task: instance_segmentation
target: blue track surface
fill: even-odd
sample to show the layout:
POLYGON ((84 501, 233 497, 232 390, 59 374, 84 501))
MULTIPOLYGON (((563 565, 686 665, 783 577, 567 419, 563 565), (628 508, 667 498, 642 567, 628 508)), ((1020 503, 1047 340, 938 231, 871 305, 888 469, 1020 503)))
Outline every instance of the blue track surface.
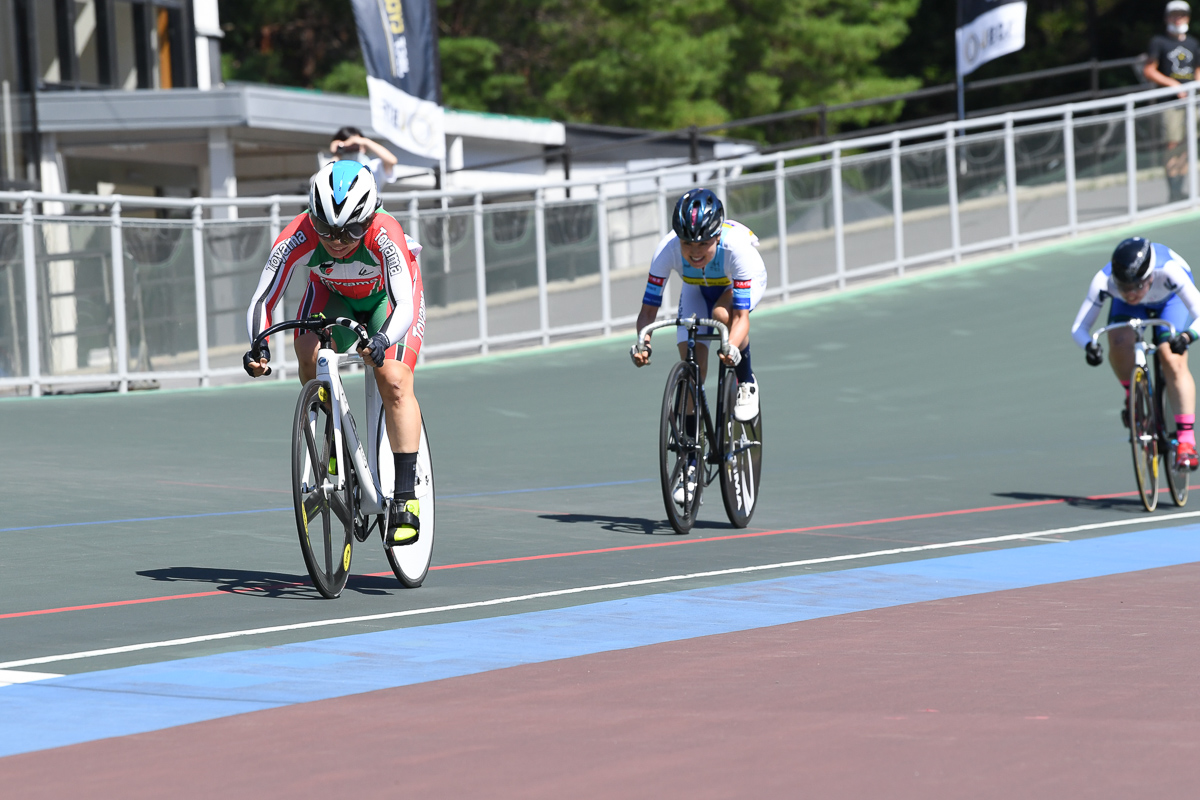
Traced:
POLYGON ((1191 525, 1065 543, 1034 546, 669 593, 507 616, 347 636, 289 645, 81 674, 0 688, 0 756, 143 732, 248 712, 472 674, 490 670, 934 600, 1105 576, 1200 561, 1200 525, 1191 525))

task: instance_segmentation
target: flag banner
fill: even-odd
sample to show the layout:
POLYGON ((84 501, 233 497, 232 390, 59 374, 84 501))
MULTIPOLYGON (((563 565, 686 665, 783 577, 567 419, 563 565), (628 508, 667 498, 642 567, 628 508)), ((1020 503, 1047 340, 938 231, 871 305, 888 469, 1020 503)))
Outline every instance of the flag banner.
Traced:
POLYGON ((1027 3, 1022 0, 959 0, 962 25, 956 30, 957 50, 957 69, 960 76, 967 76, 985 63, 1007 54, 1021 50, 1025 44, 1025 34, 1027 3))
POLYGON ((373 128, 401 148, 416 155, 439 161, 445 158, 444 118, 440 100, 438 46, 434 5, 430 0, 352 0, 358 34, 367 72, 373 128))

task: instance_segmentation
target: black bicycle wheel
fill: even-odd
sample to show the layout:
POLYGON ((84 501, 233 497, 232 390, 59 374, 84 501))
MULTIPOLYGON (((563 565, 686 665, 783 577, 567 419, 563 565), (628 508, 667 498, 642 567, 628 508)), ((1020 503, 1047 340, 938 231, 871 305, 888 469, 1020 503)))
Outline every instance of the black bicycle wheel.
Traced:
POLYGON ((701 497, 704 484, 704 428, 700 413, 699 387, 693 366, 680 361, 673 368, 668 377, 664 394, 660 426, 660 474, 664 504, 669 523, 678 534, 686 534, 694 525, 701 503, 701 497))
POLYGON ((719 423, 723 428, 723 437, 719 477, 725 509, 732 526, 742 529, 748 525, 755 511, 761 472, 762 438, 762 410, 754 420, 744 423, 737 420, 733 414, 737 391, 736 381, 730 376, 725 385, 723 401, 724 419, 719 423))
POLYGON ((1131 446, 1134 470, 1140 496, 1146 511, 1153 512, 1157 506, 1159 483, 1157 428, 1149 385, 1149 376, 1145 367, 1137 366, 1132 373, 1128 407, 1131 446))
POLYGON ((423 423, 418 453, 415 492, 420 505, 419 519, 420 525, 418 540, 413 544, 385 546, 385 552, 390 565, 398 580, 407 588, 418 588, 427 575, 431 561, 435 532, 435 488, 431 454, 426 431, 423 423))
POLYGON ((348 479, 340 491, 333 487, 337 469, 349 469, 350 465, 339 465, 334 460, 334 425, 327 406, 329 390, 315 378, 303 387, 297 406, 293 430, 292 465, 293 495, 299 539, 306 567, 315 587, 326 599, 339 596, 348 579, 357 510, 352 480, 348 479))
POLYGON ((1184 507, 1187 503, 1191 471, 1188 467, 1176 468, 1175 462, 1177 443, 1177 431, 1173 430, 1173 422, 1175 418, 1175 410, 1171 405, 1165 382, 1161 377, 1161 370, 1158 370, 1155 388, 1155 395, 1157 402, 1158 431, 1162 464, 1173 501, 1177 507, 1184 507))

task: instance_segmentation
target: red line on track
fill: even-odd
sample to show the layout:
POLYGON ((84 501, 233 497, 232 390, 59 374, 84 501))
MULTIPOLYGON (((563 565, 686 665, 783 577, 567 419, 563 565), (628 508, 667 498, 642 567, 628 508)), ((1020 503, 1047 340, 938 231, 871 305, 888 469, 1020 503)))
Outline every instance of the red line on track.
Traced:
MULTIPOLYGON (((598 549, 469 562, 431 567, 430 571, 551 559, 663 547, 798 533, 909 521, 1053 505, 1066 503, 1068 499, 1051 499, 1021 503, 974 508, 851 522, 836 523, 798 528, 773 530, 664 542, 650 543, 598 549)), ((270 590, 284 585, 269 587, 226 589, 203 592, 47 609, 0 614, 0 619, 4 619, 164 601, 270 590)), ((1081 498, 1087 500, 1101 500, 1139 494, 1135 492, 1122 492, 1081 498)), ((391 571, 367 574, 363 577, 378 577, 391 575, 391 571)), ((299 586, 305 583, 295 583, 288 586, 299 586)))

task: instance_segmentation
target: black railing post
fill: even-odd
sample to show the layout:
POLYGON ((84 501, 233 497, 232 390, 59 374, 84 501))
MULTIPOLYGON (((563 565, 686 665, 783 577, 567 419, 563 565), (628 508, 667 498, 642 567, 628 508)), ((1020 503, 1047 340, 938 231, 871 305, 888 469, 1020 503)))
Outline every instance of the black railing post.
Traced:
MULTIPOLYGON (((562 161, 564 177, 564 181, 568 182, 572 179, 570 175, 571 169, 571 151, 570 147, 564 146, 562 153, 562 161)), ((571 199, 571 189, 569 185, 565 188, 565 197, 571 199)))
POLYGON ((1090 60, 1091 91, 1094 100, 1099 95, 1099 76, 1100 72, 1099 61, 1094 58, 1090 60))
POLYGON ((822 143, 826 142, 828 138, 828 111, 826 103, 822 103, 819 108, 818 115, 819 123, 819 133, 822 143))

